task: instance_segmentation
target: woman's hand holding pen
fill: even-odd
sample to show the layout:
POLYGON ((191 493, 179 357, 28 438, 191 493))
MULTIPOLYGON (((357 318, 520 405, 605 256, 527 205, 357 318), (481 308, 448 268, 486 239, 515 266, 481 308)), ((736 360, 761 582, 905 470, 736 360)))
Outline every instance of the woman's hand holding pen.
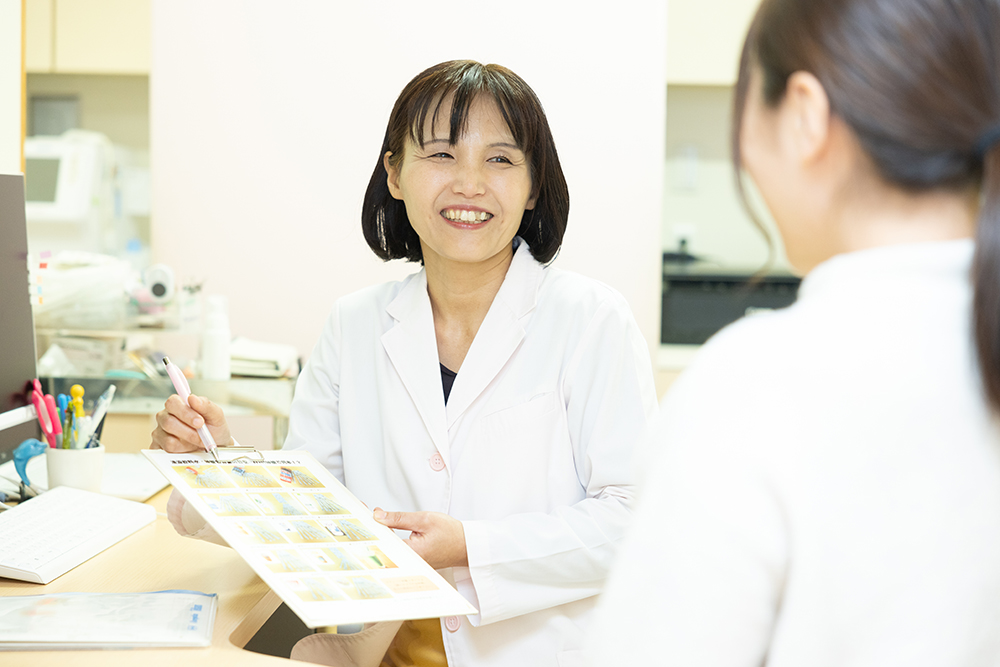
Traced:
POLYGON ((196 430, 203 425, 207 426, 218 447, 231 446, 233 442, 229 427, 221 408, 207 399, 193 394, 189 396, 188 403, 184 403, 178 395, 174 394, 167 399, 164 409, 156 414, 157 426, 151 434, 151 448, 177 453, 206 450, 196 430))
POLYGON ((386 512, 380 508, 375 508, 373 515, 376 520, 384 525, 394 529, 411 531, 410 537, 404 541, 434 569, 469 565, 463 524, 458 520, 446 514, 437 512, 386 512))

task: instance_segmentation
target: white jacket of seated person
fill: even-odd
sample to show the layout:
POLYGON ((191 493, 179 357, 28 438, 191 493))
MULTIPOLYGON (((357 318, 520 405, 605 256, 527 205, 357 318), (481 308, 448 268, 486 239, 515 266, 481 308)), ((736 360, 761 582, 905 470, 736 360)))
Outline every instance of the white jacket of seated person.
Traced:
POLYGON ((668 393, 643 472, 632 531, 621 549, 598 613, 600 625, 613 624, 617 632, 594 635, 595 665, 642 665, 810 667, 983 667, 1000 665, 1000 427, 986 405, 973 346, 970 275, 972 240, 881 247, 837 256, 815 268, 802 282, 797 303, 780 312, 752 316, 724 330, 708 343, 668 393))
POLYGON ((423 270, 402 281, 369 288, 339 299, 297 383, 285 449, 307 449, 368 506, 391 510, 444 512, 464 522, 469 566, 441 571, 481 613, 464 619, 456 631, 442 628, 449 666, 562 666, 582 664, 582 649, 596 599, 630 519, 632 450, 657 408, 648 349, 621 294, 598 282, 535 262, 525 242, 519 244, 503 283, 457 375, 446 406, 444 400, 431 308, 423 270))

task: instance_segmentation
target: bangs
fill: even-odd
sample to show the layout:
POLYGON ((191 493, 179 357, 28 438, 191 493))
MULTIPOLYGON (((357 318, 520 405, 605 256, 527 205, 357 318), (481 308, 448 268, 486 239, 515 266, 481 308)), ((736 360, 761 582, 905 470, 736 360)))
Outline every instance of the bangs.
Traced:
POLYGON ((493 100, 518 148, 527 154, 536 141, 538 133, 537 109, 540 105, 531 90, 511 72, 500 66, 468 62, 456 68, 435 72, 417 84, 406 113, 409 120, 408 134, 413 142, 423 147, 428 138, 424 133, 429 113, 432 127, 436 125, 442 113, 450 113, 448 142, 454 146, 466 128, 471 107, 477 99, 493 100), (451 104, 450 110, 444 106, 450 98, 451 104))

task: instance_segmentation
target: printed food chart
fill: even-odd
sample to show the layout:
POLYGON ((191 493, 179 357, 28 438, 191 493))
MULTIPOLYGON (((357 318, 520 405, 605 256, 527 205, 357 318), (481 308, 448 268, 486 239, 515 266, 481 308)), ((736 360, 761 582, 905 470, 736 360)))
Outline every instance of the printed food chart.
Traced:
POLYGON ((297 615, 311 628, 341 624, 475 614, 476 610, 390 529, 374 521, 369 510, 307 452, 229 452, 219 448, 220 464, 205 454, 172 454, 155 449, 142 452, 297 615))

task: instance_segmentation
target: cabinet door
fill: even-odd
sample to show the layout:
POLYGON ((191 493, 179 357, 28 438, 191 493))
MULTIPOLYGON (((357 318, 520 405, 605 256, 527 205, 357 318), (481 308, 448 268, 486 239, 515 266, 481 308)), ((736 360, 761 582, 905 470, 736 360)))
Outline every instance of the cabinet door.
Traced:
MULTIPOLYGON (((22 84, 22 4, 18 2, 0 2, 0 174, 19 174, 23 168, 23 124, 23 111, 25 103, 22 84)), ((0 264, 12 262, 17 244, 12 244, 7 235, 0 235, 11 248, 0 246, 0 264)), ((10 306, 10 301, 0 298, 0 318, 10 318, 3 308, 10 306)), ((5 179, 4 184, 7 192, 16 191, 16 186, 11 187, 5 179)), ((13 204, 3 209, 5 214, 12 215, 13 204)), ((9 376, 13 369, 8 370, 5 363, 5 375, 9 376)), ((5 397, 3 406, 0 410, 8 410, 5 397)), ((9 355, 15 354, 6 348, 3 353, 9 355)), ((9 218, 3 218, 3 224, 9 224, 9 218)), ((10 285, 4 285, 1 289, 10 290, 10 285)), ((3 266, 4 274, 7 267, 3 266)))
POLYGON ((151 9, 149 0, 55 0, 55 42, 54 71, 65 73, 148 74, 150 62, 151 9))
POLYGON ((670 0, 668 6, 667 79, 672 84, 705 85, 732 85, 736 79, 741 48, 750 22, 760 0, 670 0))
POLYGON ((53 65, 53 17, 55 0, 26 0, 25 11, 26 34, 25 39, 25 67, 28 72, 51 72, 53 65))

